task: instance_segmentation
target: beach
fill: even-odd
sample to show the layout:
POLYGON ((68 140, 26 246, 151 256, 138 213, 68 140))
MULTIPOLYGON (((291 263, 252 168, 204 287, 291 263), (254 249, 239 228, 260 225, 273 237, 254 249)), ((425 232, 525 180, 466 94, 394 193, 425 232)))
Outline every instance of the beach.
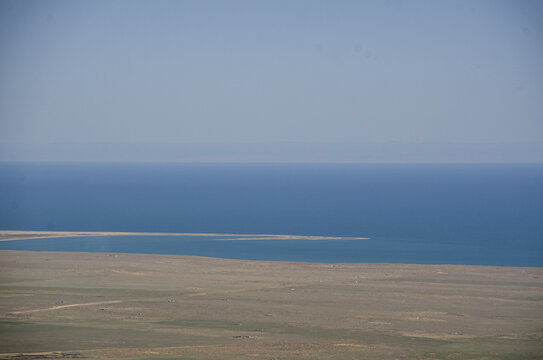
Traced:
POLYGON ((1 328, 0 359, 88 358, 93 359, 163 359, 180 358, 203 359, 298 359, 303 358, 350 359, 408 358, 413 359, 534 359, 543 357, 543 268, 529 268, 444 265, 362 264, 336 264, 231 260, 190 256, 16 251, 0 251, 1 296, 0 300, 1 328))

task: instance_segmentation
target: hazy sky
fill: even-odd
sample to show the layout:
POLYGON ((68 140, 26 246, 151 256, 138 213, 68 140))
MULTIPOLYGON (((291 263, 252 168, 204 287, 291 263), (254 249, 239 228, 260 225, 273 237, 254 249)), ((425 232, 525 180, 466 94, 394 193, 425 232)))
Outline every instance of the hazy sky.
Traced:
POLYGON ((286 141, 328 142, 522 142, 543 141, 543 1, 530 1, 188 1, 1 1, 0 11, 0 143, 109 142, 151 143, 206 142, 263 142, 286 141))

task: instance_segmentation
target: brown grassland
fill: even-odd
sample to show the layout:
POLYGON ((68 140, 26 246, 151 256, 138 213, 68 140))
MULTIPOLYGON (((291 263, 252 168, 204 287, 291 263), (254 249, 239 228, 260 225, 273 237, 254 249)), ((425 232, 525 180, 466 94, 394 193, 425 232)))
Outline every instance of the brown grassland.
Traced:
POLYGON ((332 264, 248 261, 182 256, 125 254, 0 251, 0 359, 44 359, 67 358, 108 359, 458 359, 543 359, 543 268, 529 268, 433 265, 369 264, 332 264))

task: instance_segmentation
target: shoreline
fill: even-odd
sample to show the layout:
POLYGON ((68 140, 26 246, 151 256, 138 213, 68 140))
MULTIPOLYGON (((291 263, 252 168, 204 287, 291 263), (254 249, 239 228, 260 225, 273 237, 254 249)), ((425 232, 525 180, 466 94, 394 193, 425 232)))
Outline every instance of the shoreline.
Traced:
POLYGON ((511 271, 516 270, 523 272, 530 271, 542 271, 543 267, 533 266, 486 265, 468 264, 434 263, 365 262, 326 262, 304 261, 274 260, 261 260, 218 257, 198 255, 174 254, 150 253, 109 252, 76 251, 28 250, 6 249, 0 249, 0 255, 10 252, 15 254, 22 255, 40 254, 53 256, 62 254, 75 256, 79 255, 86 256, 104 256, 117 258, 121 257, 170 257, 188 260, 216 262, 244 262, 254 264, 259 263, 263 264, 293 266, 323 267, 332 269, 337 268, 361 267, 372 268, 417 268, 429 270, 433 268, 448 268, 466 271, 480 269, 511 271))
POLYGON ((332 241, 369 240, 371 238, 353 237, 309 236, 299 235, 253 234, 190 233, 137 232, 99 232, 91 231, 87 232, 69 231, 37 231, 15 230, 0 230, 0 244, 6 243, 6 247, 0 247, 0 251, 50 252, 61 253, 72 253, 134 255, 164 255, 198 257, 210 259, 220 259, 265 262, 336 265, 341 264, 366 264, 440 266, 475 266, 493 268, 542 269, 543 266, 537 263, 499 262, 470 262, 438 260, 418 259, 375 259, 367 258, 363 261, 344 258, 340 259, 294 258, 290 259, 271 257, 266 258, 249 256, 243 257, 213 254, 208 252, 178 252, 134 251, 107 249, 93 251, 88 249, 78 250, 74 249, 70 250, 36 249, 7 245, 8 242, 20 240, 45 239, 57 240, 64 239, 74 239, 88 237, 90 242, 92 238, 133 236, 134 237, 156 236, 157 237, 178 236, 210 238, 211 241, 223 242, 234 241, 273 241, 303 240, 310 241, 325 240, 332 241))
POLYGON ((159 232, 109 232, 87 231, 37 231, 15 230, 0 230, 0 241, 8 241, 32 239, 43 238, 82 237, 105 236, 200 236, 204 237, 219 236, 237 236, 238 238, 231 240, 287 240, 291 239, 302 240, 369 240, 369 237, 344 237, 322 236, 289 235, 275 234, 237 234, 215 233, 181 233, 159 232))

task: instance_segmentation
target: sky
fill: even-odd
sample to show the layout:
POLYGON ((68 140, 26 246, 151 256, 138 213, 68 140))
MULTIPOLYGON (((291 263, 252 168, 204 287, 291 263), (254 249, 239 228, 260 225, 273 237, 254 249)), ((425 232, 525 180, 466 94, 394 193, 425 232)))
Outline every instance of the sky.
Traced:
POLYGON ((0 141, 3 151, 17 152, 18 146, 36 146, 42 144, 133 144, 248 143, 254 144, 287 143, 470 144, 524 145, 543 142, 543 2, 539 1, 235 1, 12 1, 0 0, 0 141))

